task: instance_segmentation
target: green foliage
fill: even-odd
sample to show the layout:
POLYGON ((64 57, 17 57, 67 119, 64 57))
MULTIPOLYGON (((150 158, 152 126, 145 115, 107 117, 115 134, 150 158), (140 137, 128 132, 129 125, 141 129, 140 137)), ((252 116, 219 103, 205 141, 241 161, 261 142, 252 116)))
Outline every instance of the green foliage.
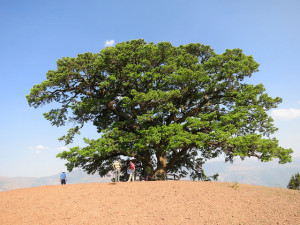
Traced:
POLYGON ((291 189, 300 190, 300 173, 296 173, 296 174, 292 176, 287 187, 287 188, 291 189))
POLYGON ((231 187, 234 188, 236 191, 239 187, 239 183, 238 182, 234 182, 233 186, 231 187))
MULTIPOLYGON (((217 181, 219 176, 219 174, 218 173, 211 176, 207 176, 203 170, 202 168, 202 181, 217 181)), ((194 182, 196 180, 198 176, 196 172, 196 170, 195 170, 191 172, 190 177, 194 182)))
POLYGON ((114 159, 121 156, 125 164, 131 156, 143 168, 150 166, 157 174, 178 173, 185 177, 186 172, 180 168, 194 168, 197 159, 205 161, 223 154, 226 161, 232 161, 234 157, 256 157, 266 162, 278 157, 281 163, 290 162, 292 150, 279 147, 277 139, 269 137, 277 130, 267 111, 276 107, 281 102, 281 98, 272 98, 267 95, 262 84, 256 85, 247 84, 243 80, 258 71, 258 65, 251 56, 244 55, 241 49, 226 50, 223 54, 216 54, 210 47, 198 43, 183 45, 176 47, 167 42, 147 43, 143 40, 133 40, 109 47, 96 54, 90 53, 80 54, 74 58, 67 57, 57 60, 57 69, 48 71, 46 80, 38 85, 34 85, 27 97, 30 106, 37 107, 54 102, 60 103, 60 108, 52 110, 44 115, 53 125, 62 126, 69 121, 76 125, 62 138, 67 144, 72 142, 74 135, 88 122, 93 122, 100 134, 97 140, 85 139, 87 147, 75 147, 56 156, 66 160, 69 171, 76 167, 81 167, 90 173, 106 174, 112 169, 111 164, 114 159))

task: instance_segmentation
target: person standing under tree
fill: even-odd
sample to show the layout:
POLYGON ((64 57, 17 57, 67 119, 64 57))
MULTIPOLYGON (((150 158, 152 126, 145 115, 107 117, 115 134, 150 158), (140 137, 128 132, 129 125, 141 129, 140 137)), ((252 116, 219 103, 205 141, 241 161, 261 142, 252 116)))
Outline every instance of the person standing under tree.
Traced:
POLYGON ((131 167, 129 165, 127 169, 126 180, 128 180, 131 172, 131 167))
POLYGON ((132 179, 133 182, 134 180, 135 166, 133 162, 131 160, 130 162, 130 168, 131 170, 130 175, 128 181, 129 183, 132 179))
POLYGON ((196 167, 196 172, 198 177, 198 181, 200 181, 200 178, 202 181, 202 168, 201 164, 198 164, 196 167))
POLYGON ((67 178, 65 172, 62 172, 60 176, 60 179, 61 185, 65 185, 67 180, 67 178))
POLYGON ((145 168, 145 172, 146 176, 145 181, 147 181, 151 180, 152 170, 150 166, 148 166, 145 168))
POLYGON ((120 173, 122 166, 120 160, 121 159, 119 159, 115 161, 112 166, 114 168, 115 172, 115 182, 119 182, 120 180, 120 173))

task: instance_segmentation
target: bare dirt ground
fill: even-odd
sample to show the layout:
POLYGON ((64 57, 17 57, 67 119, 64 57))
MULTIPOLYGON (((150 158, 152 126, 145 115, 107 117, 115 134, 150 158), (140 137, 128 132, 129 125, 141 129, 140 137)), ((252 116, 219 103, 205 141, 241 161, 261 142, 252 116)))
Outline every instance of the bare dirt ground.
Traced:
POLYGON ((258 225, 263 224, 287 224, 300 225, 300 191, 251 185, 219 182, 166 181, 157 182, 106 183, 84 184, 76 184, 61 186, 56 185, 0 192, 0 225, 27 224, 33 225, 40 224, 114 224, 204 224, 210 225, 217 224, 227 225, 232 224, 258 225))

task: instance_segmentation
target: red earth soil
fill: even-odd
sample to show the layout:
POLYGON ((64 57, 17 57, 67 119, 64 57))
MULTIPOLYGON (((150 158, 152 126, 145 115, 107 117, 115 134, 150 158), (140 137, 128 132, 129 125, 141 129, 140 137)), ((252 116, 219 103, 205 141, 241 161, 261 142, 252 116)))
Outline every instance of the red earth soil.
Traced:
POLYGON ((205 224, 209 225, 218 224, 228 225, 233 224, 257 225, 262 224, 266 225, 287 224, 300 225, 300 191, 234 183, 216 182, 168 181, 159 182, 143 182, 76 184, 62 186, 54 185, 0 192, 0 225, 31 224, 29 225, 44 224, 53 224, 57 225, 64 224, 144 224, 205 224))

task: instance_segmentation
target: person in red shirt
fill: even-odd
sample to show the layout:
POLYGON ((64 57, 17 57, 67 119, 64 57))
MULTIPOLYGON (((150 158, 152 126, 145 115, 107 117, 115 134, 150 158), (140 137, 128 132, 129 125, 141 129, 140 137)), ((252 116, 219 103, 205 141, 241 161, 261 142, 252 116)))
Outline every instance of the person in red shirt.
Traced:
POLYGON ((134 163, 131 161, 130 162, 130 168, 131 170, 130 175, 128 181, 129 183, 131 180, 134 181, 135 167, 134 163))

